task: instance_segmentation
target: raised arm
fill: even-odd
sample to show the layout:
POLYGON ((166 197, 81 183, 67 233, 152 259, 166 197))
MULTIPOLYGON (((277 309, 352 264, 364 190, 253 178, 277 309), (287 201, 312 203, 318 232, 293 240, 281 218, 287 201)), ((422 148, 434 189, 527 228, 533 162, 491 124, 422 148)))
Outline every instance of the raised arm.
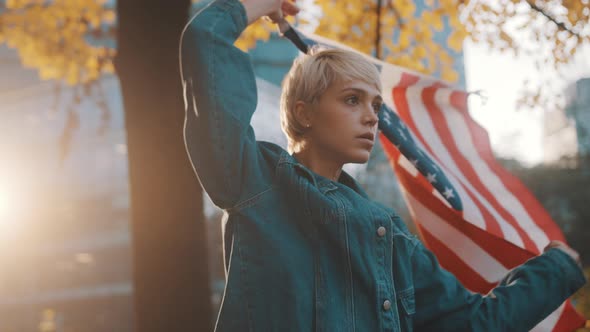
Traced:
POLYGON ((586 282, 583 273, 573 258, 560 249, 553 248, 512 270, 488 296, 471 293, 462 286, 454 276, 440 267, 435 257, 420 242, 413 253, 413 269, 416 306, 415 326, 418 331, 529 331, 559 306, 586 282))
POLYGON ((184 131, 186 148, 201 183, 216 205, 225 208, 230 208, 257 189, 250 187, 247 180, 253 172, 261 172, 256 141, 250 122, 257 103, 256 82, 249 56, 235 47, 233 43, 247 26, 263 15, 281 15, 278 10, 281 6, 281 0, 252 0, 241 2, 237 0, 215 0, 191 19, 185 28, 181 36, 179 53, 186 114, 184 131))

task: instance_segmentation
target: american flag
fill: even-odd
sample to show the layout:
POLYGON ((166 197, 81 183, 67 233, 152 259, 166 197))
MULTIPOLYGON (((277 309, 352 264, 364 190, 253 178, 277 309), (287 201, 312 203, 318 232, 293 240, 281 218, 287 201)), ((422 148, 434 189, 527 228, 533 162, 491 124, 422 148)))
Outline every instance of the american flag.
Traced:
MULTIPOLYGON (((467 289, 486 295, 511 269, 540 254, 551 240, 565 241, 563 234, 546 211, 523 184, 495 161, 487 132, 470 117, 467 106, 468 93, 453 87, 435 78, 423 75, 365 56, 370 61, 377 66, 381 74, 382 92, 385 103, 380 113, 380 139, 401 186, 404 197, 423 242, 436 256, 442 266, 456 276, 467 289)), ((572 331, 585 325, 585 321, 568 300, 531 331, 572 331)), ((311 45, 354 50, 318 36, 305 35, 291 29, 284 34, 304 53, 311 45)))

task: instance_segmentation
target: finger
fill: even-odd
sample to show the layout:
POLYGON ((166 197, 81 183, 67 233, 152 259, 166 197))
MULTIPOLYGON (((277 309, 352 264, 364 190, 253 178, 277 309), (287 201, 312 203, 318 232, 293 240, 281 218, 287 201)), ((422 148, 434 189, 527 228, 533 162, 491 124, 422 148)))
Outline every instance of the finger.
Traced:
POLYGON ((561 241, 557 240, 552 240, 552 242, 551 240, 547 246, 548 248, 552 248, 564 245, 561 241))
POLYGON ((281 7, 284 13, 287 15, 293 16, 300 12, 300 8, 297 5, 290 1, 286 1, 282 3, 281 7))
POLYGON ((283 13, 281 9, 278 10, 268 15, 268 17, 272 22, 276 23, 282 20, 283 18, 283 13))
POLYGON ((293 15, 297 14, 300 10, 299 6, 291 2, 284 2, 281 7, 284 12, 288 13, 288 15, 293 15))

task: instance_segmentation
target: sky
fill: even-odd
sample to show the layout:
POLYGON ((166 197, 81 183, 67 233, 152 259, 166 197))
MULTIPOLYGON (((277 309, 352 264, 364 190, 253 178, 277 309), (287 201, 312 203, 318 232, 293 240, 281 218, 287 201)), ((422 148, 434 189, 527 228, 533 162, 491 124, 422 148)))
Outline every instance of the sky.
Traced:
MULTIPOLYGON (((486 47, 466 41, 464 45, 464 54, 466 83, 467 91, 473 91, 482 90, 486 98, 485 102, 480 97, 470 97, 469 106, 472 117, 488 131, 493 149, 498 156, 517 159, 526 166, 531 166, 543 162, 543 126, 544 112, 537 110, 517 110, 516 101, 525 80, 537 80, 544 74, 535 69, 533 58, 521 55, 517 58, 510 54, 489 51, 486 47)), ((563 89, 570 83, 582 77, 590 77, 590 48, 586 47, 578 54, 574 63, 564 68, 563 72, 564 84, 563 89)))
POLYGON ((498 52, 490 52, 487 48, 468 42, 464 42, 464 49, 465 71, 467 90, 472 91, 482 90, 483 98, 475 96, 470 98, 469 103, 470 111, 475 120, 488 130, 493 149, 500 155, 515 158, 527 164, 533 164, 542 160, 543 154, 541 142, 542 136, 542 124, 543 116, 541 112, 526 110, 516 111, 516 102, 519 91, 526 77, 535 76, 534 66, 529 59, 523 58, 518 59, 508 54, 502 54, 498 52))

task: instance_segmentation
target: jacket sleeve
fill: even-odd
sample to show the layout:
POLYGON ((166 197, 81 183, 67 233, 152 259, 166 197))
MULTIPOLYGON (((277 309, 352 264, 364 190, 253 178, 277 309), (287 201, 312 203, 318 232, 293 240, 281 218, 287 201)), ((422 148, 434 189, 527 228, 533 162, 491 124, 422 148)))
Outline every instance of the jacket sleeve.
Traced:
POLYGON ((472 293, 463 287, 453 275, 440 267, 434 255, 420 243, 416 247, 413 256, 413 268, 416 311, 414 322, 417 331, 524 331, 529 331, 557 308, 578 289, 586 283, 585 278, 581 270, 573 259, 559 249, 551 249, 510 271, 487 296, 472 293))
POLYGON ((247 20, 244 6, 237 0, 216 0, 194 16, 186 26, 181 36, 179 54, 186 113, 184 131, 185 145, 194 169, 203 187, 216 205, 222 208, 231 208, 252 189, 247 186, 247 176, 259 167, 258 150, 254 132, 250 124, 251 117, 256 108, 257 100, 256 82, 249 56, 235 47, 233 43, 247 26, 247 20))

